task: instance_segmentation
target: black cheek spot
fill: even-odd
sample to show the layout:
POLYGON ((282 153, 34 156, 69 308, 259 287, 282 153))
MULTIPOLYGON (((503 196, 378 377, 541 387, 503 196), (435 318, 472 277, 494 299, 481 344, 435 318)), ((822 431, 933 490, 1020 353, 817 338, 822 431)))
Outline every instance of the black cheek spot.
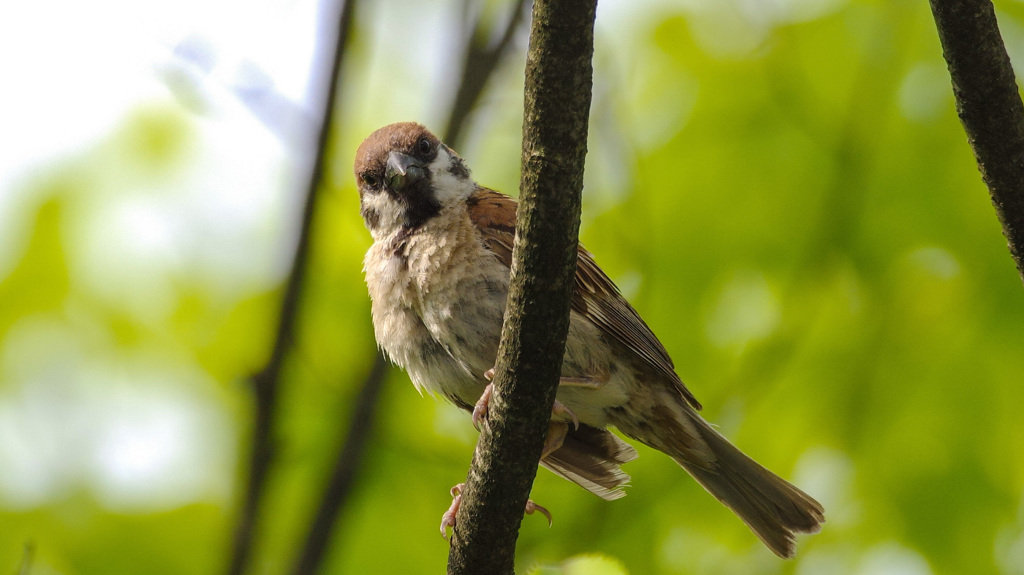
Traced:
POLYGON ((380 223, 380 214, 376 209, 364 205, 360 211, 365 223, 366 227, 371 230, 377 229, 380 223))
POLYGON ((458 156, 452 155, 449 164, 448 171, 458 179, 467 179, 470 177, 470 173, 464 162, 458 156))

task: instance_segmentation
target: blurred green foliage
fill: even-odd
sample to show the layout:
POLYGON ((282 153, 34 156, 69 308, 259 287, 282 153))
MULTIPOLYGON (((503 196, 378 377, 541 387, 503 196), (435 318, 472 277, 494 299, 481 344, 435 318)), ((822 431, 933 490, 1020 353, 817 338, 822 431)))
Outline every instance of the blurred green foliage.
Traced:
MULTIPOLYGON (((765 4, 695 2, 649 10, 643 17, 599 22, 593 114, 582 239, 666 345, 709 419, 746 451, 819 498, 827 509, 824 532, 804 539, 796 561, 780 562, 668 458, 641 446, 628 498, 607 503, 541 470, 532 497, 554 512, 554 525, 527 516, 519 540, 519 570, 535 574, 829 573, 1024 573, 1024 293, 959 123, 926 2, 835 1, 765 4)), ((204 255, 236 223, 215 218, 207 230, 170 228, 170 251, 119 230, 111 214, 140 203, 162 209, 182 195, 182 174, 202 164, 203 123, 167 101, 128 112, 122 125, 93 148, 24 181, 0 262, 0 569, 15 573, 30 545, 31 573, 211 573, 224 567, 250 418, 246 378, 268 354, 294 208, 282 199, 262 208, 235 251, 211 260, 204 255)), ((312 260, 296 346, 285 369, 276 462, 260 527, 255 572, 280 573, 292 564, 374 350, 360 260, 368 244, 348 166, 356 144, 389 117, 375 80, 371 21, 360 21, 331 176, 316 218, 312 260)), ((365 464, 328 556, 329 573, 439 573, 448 549, 436 530, 452 484, 463 480, 476 437, 466 415, 443 402, 419 398, 403 373, 391 372, 365 464)), ((511 192, 517 188, 522 56, 502 68, 460 150, 482 184, 511 192)), ((1024 7, 998 2, 1011 56, 1024 62, 1024 7)), ((414 98, 423 86, 400 86, 414 98)))

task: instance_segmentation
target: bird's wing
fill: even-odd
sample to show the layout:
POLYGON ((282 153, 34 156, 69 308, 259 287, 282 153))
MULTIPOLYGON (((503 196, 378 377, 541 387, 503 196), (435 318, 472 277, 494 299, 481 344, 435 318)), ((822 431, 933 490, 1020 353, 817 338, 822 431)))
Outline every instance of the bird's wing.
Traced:
MULTIPOLYGON (((572 308, 645 362, 674 385, 694 409, 701 409, 700 404, 675 373, 673 362, 664 347, 639 315, 625 299, 611 280, 599 267, 586 249, 579 245, 572 308)), ((481 187, 468 200, 469 217, 480 231, 486 246, 507 266, 511 266, 517 203, 512 197, 481 187)))

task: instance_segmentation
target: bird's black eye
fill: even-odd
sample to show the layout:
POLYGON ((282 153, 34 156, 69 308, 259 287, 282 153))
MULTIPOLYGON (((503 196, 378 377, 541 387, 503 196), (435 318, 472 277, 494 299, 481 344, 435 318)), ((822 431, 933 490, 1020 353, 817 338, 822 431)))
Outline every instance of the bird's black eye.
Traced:
POLYGON ((364 184, 372 188, 376 188, 379 183, 379 179, 374 175, 370 173, 365 173, 360 176, 364 184))
POLYGON ((433 150, 433 146, 429 139, 425 138, 421 138, 417 143, 417 152, 422 156, 429 156, 433 150))

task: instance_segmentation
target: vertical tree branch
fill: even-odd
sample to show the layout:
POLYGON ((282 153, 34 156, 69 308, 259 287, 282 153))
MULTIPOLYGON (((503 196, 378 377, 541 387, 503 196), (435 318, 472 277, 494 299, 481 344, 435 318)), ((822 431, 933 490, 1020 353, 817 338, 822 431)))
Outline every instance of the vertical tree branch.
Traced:
POLYGON ((327 145, 333 121, 342 56, 349 34, 355 4, 355 0, 345 0, 340 12, 335 44, 321 125, 317 137, 316 154, 306 188, 304 207, 292 266, 285 287, 274 344, 267 364, 251 378, 254 396, 254 420, 252 426, 251 447, 248 477, 241 509, 236 523, 231 557, 228 569, 229 575, 242 575, 246 570, 251 556, 259 509, 265 489, 265 483, 273 456, 272 434, 274 427, 280 374, 285 356, 293 340, 300 299, 309 256, 310 231, 319 188, 323 177, 327 145))
MULTIPOLYGON (((333 534, 337 530, 341 512, 351 493, 361 461, 363 452, 373 426, 374 410, 386 373, 387 361, 378 353, 373 367, 358 396, 351 420, 336 458, 332 473, 323 492, 301 552, 296 561, 293 571, 296 575, 314 573, 320 569, 333 534)), ((522 18, 524 0, 515 0, 515 5, 500 39, 496 45, 485 49, 482 43, 483 16, 476 21, 473 34, 465 44, 465 65, 452 107, 444 141, 457 150, 467 118, 479 101, 479 97, 499 65, 522 18)))
POLYGON ((1024 109, 1009 58, 1000 35, 993 6, 990 0, 929 0, 951 78, 959 116, 973 150, 1019 273, 1024 282, 1024 109))
POLYGON ((592 80, 593 31, 597 0, 535 0, 530 43, 527 57, 521 188, 508 303, 498 355, 494 393, 487 422, 477 444, 452 539, 448 568, 449 574, 513 574, 515 545, 524 509, 536 472, 558 383, 569 322, 570 298, 573 290, 592 80))

